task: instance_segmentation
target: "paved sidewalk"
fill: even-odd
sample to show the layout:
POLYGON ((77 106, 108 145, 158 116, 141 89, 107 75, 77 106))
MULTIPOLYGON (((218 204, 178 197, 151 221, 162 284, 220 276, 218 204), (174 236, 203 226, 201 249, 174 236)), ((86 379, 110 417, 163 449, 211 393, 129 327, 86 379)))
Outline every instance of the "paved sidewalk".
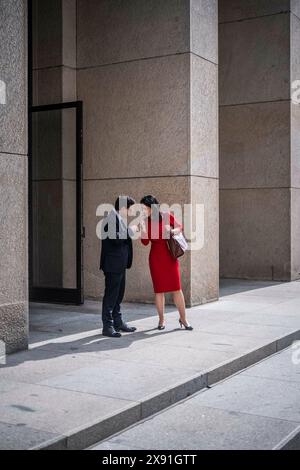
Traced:
POLYGON ((293 362, 294 349, 290 348, 275 355, 216 385, 211 389, 207 389, 176 405, 92 448, 92 450, 149 450, 153 449, 162 450, 166 449, 199 450, 268 450, 284 448, 288 443, 289 447, 300 450, 300 409, 299 405, 300 389, 300 354, 296 354, 293 362))
POLYGON ((227 281, 222 284, 221 301, 189 309, 189 319, 195 328, 193 332, 180 331, 178 327, 178 314, 170 307, 167 316, 167 329, 161 333, 156 330, 157 320, 154 307, 150 305, 124 305, 124 314, 139 329, 135 334, 125 335, 119 340, 101 337, 99 328, 100 320, 99 303, 88 301, 84 307, 62 307, 46 305, 34 305, 31 310, 31 350, 9 356, 5 367, 0 366, 0 448, 27 448, 51 446, 55 448, 84 448, 178 401, 208 385, 216 382, 290 345, 293 341, 300 338, 300 282, 286 283, 262 283, 243 281, 227 281))

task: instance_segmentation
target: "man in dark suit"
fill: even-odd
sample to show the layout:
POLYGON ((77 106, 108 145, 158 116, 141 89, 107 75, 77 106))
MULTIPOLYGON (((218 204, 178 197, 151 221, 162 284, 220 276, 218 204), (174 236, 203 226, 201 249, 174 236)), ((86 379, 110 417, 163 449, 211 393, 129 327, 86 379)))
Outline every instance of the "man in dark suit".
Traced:
POLYGON ((100 268, 104 272, 105 278, 105 291, 103 301, 102 315, 103 327, 103 335, 110 337, 121 337, 121 332, 135 332, 136 328, 130 327, 123 321, 121 311, 121 303, 123 299, 125 291, 126 275, 126 270, 131 268, 133 259, 132 237, 135 231, 127 226, 127 218, 129 210, 136 203, 130 196, 120 196, 115 203, 115 209, 108 216, 103 226, 102 239, 102 246, 100 268))

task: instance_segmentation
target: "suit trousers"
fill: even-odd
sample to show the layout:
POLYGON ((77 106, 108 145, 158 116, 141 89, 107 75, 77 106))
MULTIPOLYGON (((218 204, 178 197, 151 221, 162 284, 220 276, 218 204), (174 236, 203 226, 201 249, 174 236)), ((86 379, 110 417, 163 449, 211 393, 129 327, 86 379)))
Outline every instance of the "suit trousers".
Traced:
POLYGON ((125 291, 126 275, 126 270, 120 273, 112 273, 108 272, 104 273, 105 275, 105 290, 102 307, 102 312, 103 330, 108 330, 113 328, 117 328, 121 327, 123 323, 120 304, 121 305, 124 295, 125 291))

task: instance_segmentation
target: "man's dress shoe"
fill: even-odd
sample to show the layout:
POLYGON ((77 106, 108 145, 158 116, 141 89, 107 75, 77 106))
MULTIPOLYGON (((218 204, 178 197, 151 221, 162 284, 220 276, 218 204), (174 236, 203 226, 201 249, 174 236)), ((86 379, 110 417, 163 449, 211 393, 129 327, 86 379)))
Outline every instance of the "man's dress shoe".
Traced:
POLYGON ((122 335, 118 332, 114 330, 103 330, 102 335, 107 337, 116 338, 120 338, 122 335))
POLYGON ((122 326, 118 327, 115 328, 116 332, 119 332, 132 333, 136 331, 136 328, 134 327, 129 327, 128 325, 124 324, 122 326))

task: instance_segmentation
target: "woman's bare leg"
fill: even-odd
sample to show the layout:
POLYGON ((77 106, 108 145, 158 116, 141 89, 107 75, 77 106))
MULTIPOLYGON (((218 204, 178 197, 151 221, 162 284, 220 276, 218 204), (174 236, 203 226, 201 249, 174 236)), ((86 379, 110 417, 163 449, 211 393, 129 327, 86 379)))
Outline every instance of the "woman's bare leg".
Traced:
POLYGON ((188 326, 188 323, 186 317, 186 309, 184 296, 182 290, 174 292, 173 293, 173 299, 176 306, 179 312, 180 318, 180 319, 185 326, 188 326))
POLYGON ((165 297, 164 293, 159 293, 155 294, 155 302, 157 310, 159 317, 159 324, 160 326, 164 326, 164 322, 165 304, 165 297))

